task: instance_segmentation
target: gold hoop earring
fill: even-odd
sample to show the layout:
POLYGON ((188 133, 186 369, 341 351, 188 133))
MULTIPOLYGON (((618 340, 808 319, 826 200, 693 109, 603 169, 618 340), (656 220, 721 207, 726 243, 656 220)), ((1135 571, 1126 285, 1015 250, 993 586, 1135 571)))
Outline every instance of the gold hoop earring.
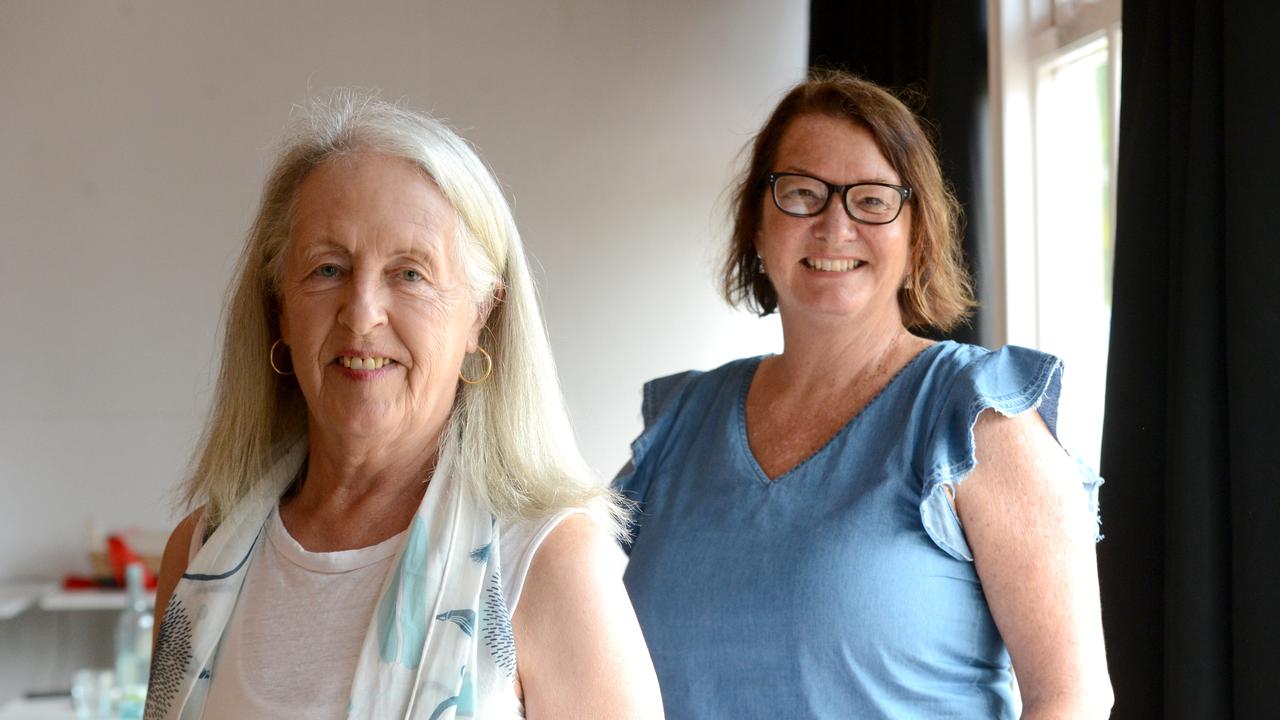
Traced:
POLYGON ((278 338, 273 344, 269 352, 269 362, 273 370, 280 376, 286 376, 293 375, 294 371, 286 372, 282 371, 277 365, 274 358, 275 349, 282 343, 282 338, 278 338))
POLYGON ((459 371, 459 377, 462 382, 469 385, 475 385, 485 382, 491 375, 493 368, 493 361, 491 356, 483 347, 477 346, 477 351, 483 355, 486 365, 485 371, 483 375, 476 379, 468 379, 462 372, 461 367, 459 371))

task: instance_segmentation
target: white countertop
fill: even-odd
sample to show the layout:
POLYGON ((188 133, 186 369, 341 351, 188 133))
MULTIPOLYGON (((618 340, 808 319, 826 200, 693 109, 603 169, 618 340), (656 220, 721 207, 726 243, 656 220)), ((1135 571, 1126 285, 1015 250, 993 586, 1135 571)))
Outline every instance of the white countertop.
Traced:
MULTIPOLYGON (((51 611, 84 610, 125 610, 127 602, 127 593, 122 590, 74 590, 68 591, 54 588, 40 596, 39 605, 42 610, 51 611)), ((154 592, 148 592, 147 597, 150 604, 154 606, 154 592)))
POLYGON ((69 697, 59 697, 34 700, 16 699, 0 707, 0 720, 75 720, 76 716, 69 697))
MULTIPOLYGON (((111 610, 124 610, 128 595, 122 590, 104 589, 62 590, 56 582, 16 582, 0 583, 0 620, 15 618, 36 603, 44 611, 111 610)), ((148 600, 154 606, 154 592, 148 592, 148 600)))
POLYGON ((56 589, 57 585, 51 582, 21 581, 0 583, 0 620, 12 618, 21 614, 46 593, 56 589))

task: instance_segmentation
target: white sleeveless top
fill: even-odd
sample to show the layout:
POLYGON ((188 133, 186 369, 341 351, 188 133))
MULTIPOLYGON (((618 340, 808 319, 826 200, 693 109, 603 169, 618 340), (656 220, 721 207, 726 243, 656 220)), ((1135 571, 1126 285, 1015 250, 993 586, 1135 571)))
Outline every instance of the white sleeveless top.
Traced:
MULTIPOLYGON (((283 718, 329 719, 346 717, 351 684, 369 623, 388 573, 392 571, 408 530, 373 546, 352 550, 318 553, 307 551, 289 534, 275 508, 265 523, 264 538, 255 546, 246 577, 214 666, 204 717, 213 720, 272 720, 283 718)), ((548 534, 574 510, 567 510, 546 519, 517 523, 499 523, 501 588, 509 614, 514 614, 532 558, 548 534)), ((496 704, 488 702, 483 717, 522 718, 525 712, 515 694, 514 681, 508 681, 496 704)), ((190 554, 194 558, 204 531, 202 520, 195 528, 190 554)))

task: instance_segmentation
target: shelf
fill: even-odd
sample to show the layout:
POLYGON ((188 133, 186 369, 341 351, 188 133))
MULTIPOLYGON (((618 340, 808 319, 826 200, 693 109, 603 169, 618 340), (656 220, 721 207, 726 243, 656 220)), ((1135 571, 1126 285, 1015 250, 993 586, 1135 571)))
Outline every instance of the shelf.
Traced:
POLYGON ((0 707, 0 720, 73 720, 77 717, 74 711, 69 697, 33 700, 23 699, 15 699, 0 707))
POLYGON ((22 613, 47 593, 56 588, 55 584, 47 582, 21 582, 9 584, 0 584, 0 621, 16 617, 22 613))
MULTIPOLYGON (((46 611, 122 610, 126 608, 127 594, 124 590, 80 590, 68 591, 55 588, 41 595, 39 599, 39 607, 46 611)), ((150 591, 147 595, 149 603, 154 607, 154 593, 150 591)))
MULTIPOLYGON (((127 594, 124 590, 110 589, 63 590, 58 583, 50 581, 40 582, 34 581, 0 582, 0 621, 15 618, 34 605, 45 611, 53 612, 68 611, 121 610, 126 608, 127 594)), ((153 607, 155 599, 154 592, 147 592, 148 601, 153 607)))

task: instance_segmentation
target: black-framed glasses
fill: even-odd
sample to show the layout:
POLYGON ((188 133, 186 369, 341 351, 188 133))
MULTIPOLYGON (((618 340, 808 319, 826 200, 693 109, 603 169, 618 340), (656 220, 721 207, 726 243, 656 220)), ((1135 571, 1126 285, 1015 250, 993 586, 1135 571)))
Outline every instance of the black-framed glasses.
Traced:
POLYGON ((845 211, 852 220, 865 224, 880 225, 891 223, 900 215, 903 206, 912 194, 912 188, 884 183, 857 183, 845 185, 836 185, 811 176, 795 173, 771 173, 767 177, 774 203, 785 214, 797 217, 813 217, 824 211, 833 195, 842 195, 845 211))

